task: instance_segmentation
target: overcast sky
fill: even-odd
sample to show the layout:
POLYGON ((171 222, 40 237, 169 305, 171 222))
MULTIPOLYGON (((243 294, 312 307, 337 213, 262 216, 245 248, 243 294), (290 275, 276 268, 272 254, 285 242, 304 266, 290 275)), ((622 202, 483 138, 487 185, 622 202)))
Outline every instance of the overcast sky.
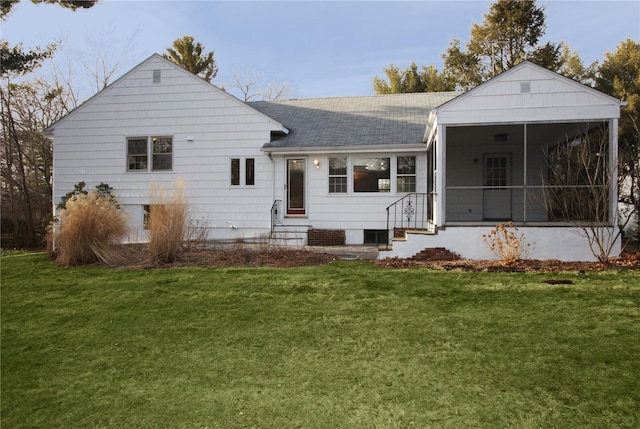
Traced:
MULTIPOLYGON (((414 61, 419 65, 435 64, 441 70, 441 56, 453 36, 467 42, 472 24, 481 22, 491 3, 487 1, 341 1, 227 2, 217 1, 103 0, 91 9, 73 11, 50 5, 34 5, 27 0, 22 0, 2 25, 2 37, 13 45, 22 41, 25 48, 46 44, 56 39, 63 40, 74 68, 80 70, 82 60, 92 62, 96 50, 110 53, 110 60, 120 65, 119 76, 154 53, 164 53, 174 40, 185 35, 191 35, 209 51, 214 49, 219 71, 213 83, 218 84, 230 80, 233 72, 263 73, 270 81, 287 82, 294 90, 294 98, 365 95, 373 95, 372 80, 376 75, 384 76, 383 69, 391 63, 404 68, 414 61)), ((580 54, 585 64, 603 59, 606 51, 612 52, 626 38, 640 40, 640 1, 601 1, 539 0, 537 5, 545 7, 547 30, 542 41, 565 42, 580 54)))

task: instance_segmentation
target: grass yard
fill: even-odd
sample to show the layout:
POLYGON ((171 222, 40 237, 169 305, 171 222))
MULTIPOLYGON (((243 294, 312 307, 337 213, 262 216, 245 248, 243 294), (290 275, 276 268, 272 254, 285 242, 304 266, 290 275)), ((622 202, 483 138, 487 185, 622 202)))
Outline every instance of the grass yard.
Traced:
POLYGON ((12 254, 1 258, 1 423, 4 428, 635 428, 640 427, 640 270, 575 273, 484 273, 378 268, 363 262, 339 262, 317 267, 282 269, 264 268, 139 270, 92 267, 67 269, 56 267, 41 254, 12 254), (574 284, 556 285, 544 284, 549 279, 571 280, 574 284))

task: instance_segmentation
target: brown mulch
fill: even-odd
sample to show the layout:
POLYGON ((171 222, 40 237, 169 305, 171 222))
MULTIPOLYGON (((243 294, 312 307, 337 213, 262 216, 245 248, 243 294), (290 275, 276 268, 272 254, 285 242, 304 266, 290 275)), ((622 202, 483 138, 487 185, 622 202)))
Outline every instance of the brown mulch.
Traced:
POLYGON ((451 261, 440 261, 436 260, 426 261, 416 261, 408 259, 393 258, 376 261, 376 265, 391 268, 400 268, 423 267, 445 270, 496 272, 549 272, 572 271, 583 272, 610 269, 640 269, 640 242, 629 242, 619 258, 613 260, 606 264, 598 262, 569 262, 557 260, 541 260, 527 259, 518 261, 512 264, 505 264, 500 261, 478 260, 468 260, 462 259, 451 261))
MULTIPOLYGON (((323 265, 341 259, 340 255, 310 251, 305 249, 281 248, 252 249, 238 246, 228 248, 212 249, 189 249, 178 261, 162 264, 150 262, 144 258, 144 248, 138 247, 129 254, 128 263, 120 265, 121 267, 152 268, 191 267, 213 268, 230 267, 273 267, 280 268, 323 265)), ((463 259, 452 261, 433 260, 429 261, 417 261, 406 259, 390 258, 374 261, 375 266, 390 268, 403 268, 424 267, 442 270, 497 272, 546 272, 575 271, 582 272, 621 268, 640 268, 640 242, 639 245, 628 247, 621 257, 606 264, 591 262, 567 262, 556 260, 523 260, 507 265, 497 261, 467 260, 463 259)))
POLYGON ((276 248, 255 250, 250 248, 234 247, 223 249, 209 249, 203 248, 189 249, 176 261, 169 263, 161 263, 147 260, 142 246, 128 252, 128 262, 118 267, 137 268, 161 268, 184 267, 218 268, 227 267, 272 267, 281 268, 307 266, 323 265, 339 259, 339 256, 325 253, 318 253, 300 249, 282 249, 276 248))
POLYGON ((424 267, 443 270, 472 271, 493 272, 549 272, 572 271, 582 272, 621 268, 640 268, 640 253, 623 257, 612 261, 608 264, 596 262, 570 262, 555 260, 521 260, 511 264, 506 264, 499 261, 477 260, 437 261, 415 261, 407 259, 401 259, 393 258, 376 261, 376 265, 389 268, 403 268, 424 267))

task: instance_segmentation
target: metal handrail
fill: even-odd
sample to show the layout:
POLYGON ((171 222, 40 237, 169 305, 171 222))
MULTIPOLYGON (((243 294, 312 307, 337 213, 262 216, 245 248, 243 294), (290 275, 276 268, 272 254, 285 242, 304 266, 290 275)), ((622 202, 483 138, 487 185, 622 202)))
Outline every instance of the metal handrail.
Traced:
MULTIPOLYGON (((430 214, 432 206, 433 193, 409 193, 386 207, 387 215, 387 231, 394 230, 397 228, 404 229, 429 229, 430 225, 430 214), (391 217, 393 213, 393 225, 391 228, 391 217)), ((387 250, 389 247, 389 241, 393 238, 393 234, 387 241, 387 250)))
POLYGON ((273 237, 273 233, 278 220, 280 219, 280 214, 279 207, 282 200, 276 199, 273 203, 271 207, 271 234, 273 237))

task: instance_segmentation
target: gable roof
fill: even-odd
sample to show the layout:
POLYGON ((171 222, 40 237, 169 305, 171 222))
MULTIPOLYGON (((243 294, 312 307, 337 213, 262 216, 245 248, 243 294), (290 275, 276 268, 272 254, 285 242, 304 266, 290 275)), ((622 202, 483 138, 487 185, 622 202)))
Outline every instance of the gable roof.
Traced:
POLYGON ((265 117, 273 126, 272 130, 281 132, 286 134, 289 131, 279 122, 243 102, 232 95, 196 75, 179 65, 170 60, 165 58, 155 53, 137 65, 103 89, 85 101, 79 106, 48 127, 42 132, 46 135, 52 135, 56 127, 90 105, 97 99, 108 93, 114 89, 119 87, 137 72, 154 62, 161 62, 163 67, 169 67, 174 69, 193 79, 197 84, 202 85, 204 91, 213 91, 244 108, 252 110, 256 114, 265 117))
POLYGON ((285 151, 289 149, 325 149, 335 148, 344 149, 352 147, 381 146, 421 145, 430 110, 458 96, 458 92, 441 92, 439 93, 420 93, 354 97, 344 97, 274 101, 250 102, 249 105, 284 124, 290 131, 288 135, 264 145, 263 151, 285 151))
POLYGON ((466 92, 458 97, 443 104, 435 110, 439 123, 478 123, 524 121, 550 121, 618 118, 620 103, 618 99, 560 74, 528 61, 524 61, 466 92))

